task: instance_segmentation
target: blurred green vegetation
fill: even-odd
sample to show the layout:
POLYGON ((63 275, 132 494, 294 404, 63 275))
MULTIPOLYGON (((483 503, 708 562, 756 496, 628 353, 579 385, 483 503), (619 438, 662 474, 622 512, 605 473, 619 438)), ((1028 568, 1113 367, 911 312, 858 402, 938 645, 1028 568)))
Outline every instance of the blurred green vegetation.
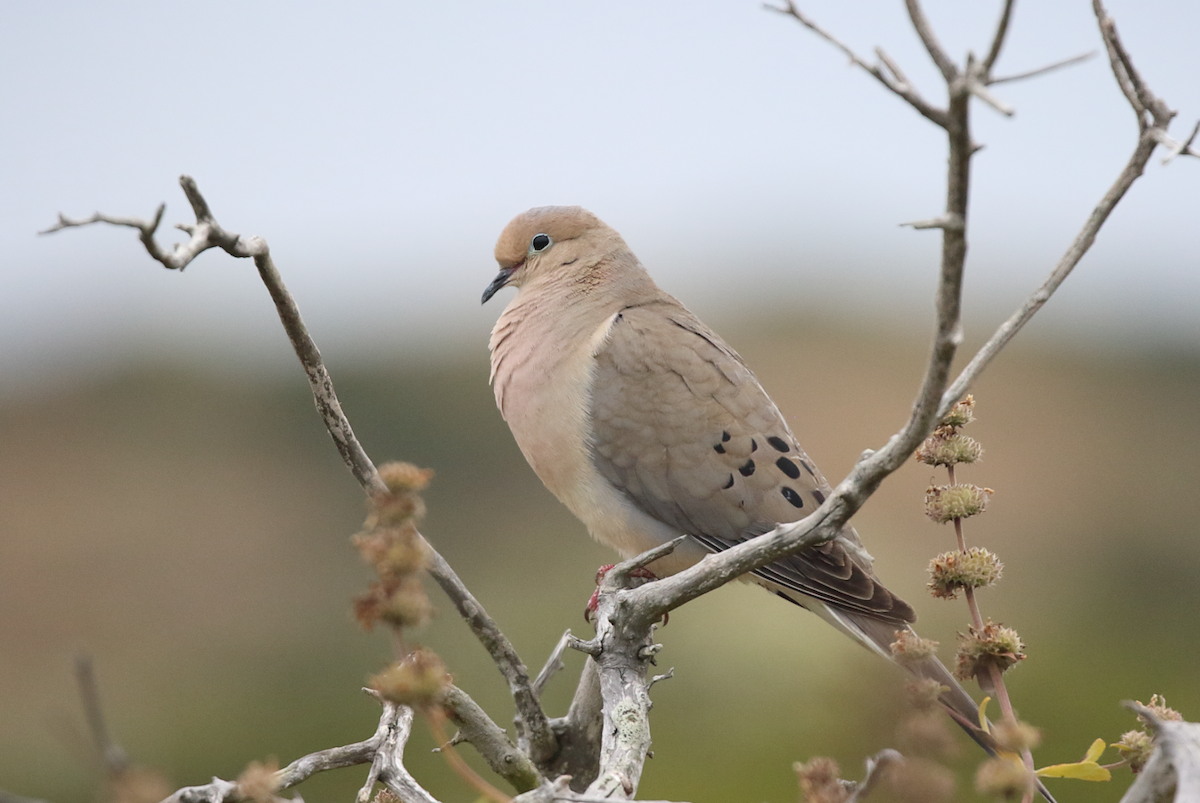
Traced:
MULTIPOLYGON (((386 638, 357 630, 348 603, 369 577, 347 539, 362 521, 362 497, 319 424, 299 370, 288 380, 161 364, 139 365, 55 390, 9 395, 0 413, 0 789, 59 802, 94 799, 97 779, 70 670, 75 653, 93 654, 111 729, 135 761, 162 769, 178 785, 236 776, 249 760, 277 756, 282 764, 313 750, 360 740, 372 733, 378 710, 358 688, 388 660, 386 638)), ((1001 358, 976 389, 979 419, 967 432, 984 443, 985 461, 962 471, 963 479, 997 489, 988 515, 967 524, 968 541, 995 549, 1007 565, 1000 587, 980 594, 984 613, 1021 631, 1031 658, 1009 675, 1018 710, 1046 732, 1038 764, 1076 760, 1097 735, 1113 742, 1134 723, 1117 702, 1158 692, 1193 720, 1200 718, 1195 661, 1200 652, 1200 545, 1195 525, 1200 357, 1072 351, 1045 344, 1020 344, 1001 358)), ((654 753, 640 795, 699 801, 794 801, 793 761, 832 754, 854 778, 863 757, 893 743, 900 675, 807 614, 752 587, 721 589, 671 616, 659 665, 676 668, 674 679, 654 687, 654 753)), ((482 344, 477 354, 431 360, 382 353, 332 374, 357 433, 374 460, 403 459, 436 469, 423 530, 458 570, 536 671, 564 629, 587 632, 581 615, 597 565, 612 559, 537 482, 493 408, 482 344)), ((923 336, 811 321, 807 326, 734 322, 723 327, 779 404, 807 449, 836 482, 863 449, 882 444, 905 418, 927 349, 923 336)), ((951 548, 951 532, 922 517, 923 491, 937 473, 914 463, 891 478, 856 520, 886 584, 918 607, 921 633, 941 641, 947 658, 966 609, 924 595, 924 567, 932 554, 951 548)), ((441 614, 420 638, 442 655, 461 684, 502 723, 512 716, 502 679, 432 585, 441 614)), ((407 755, 417 778, 448 801, 474 797, 430 750, 428 731, 420 726, 407 755)), ((353 768, 328 774, 299 788, 308 803, 350 799, 364 772, 353 768)), ((1117 800, 1129 779, 1120 774, 1105 788, 1053 785, 1063 799, 1117 800)), ((564 711, 581 661, 574 655, 546 696, 552 714, 564 711)), ((963 739, 958 799, 971 798, 970 770, 980 756, 963 739)))

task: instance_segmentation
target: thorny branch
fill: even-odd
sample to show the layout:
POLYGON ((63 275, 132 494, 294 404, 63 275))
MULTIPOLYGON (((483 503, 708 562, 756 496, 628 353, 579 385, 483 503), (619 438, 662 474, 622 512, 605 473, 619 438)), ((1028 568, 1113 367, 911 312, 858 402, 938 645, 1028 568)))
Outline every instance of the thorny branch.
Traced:
MULTIPOLYGON (((964 395, 981 372, 1048 299, 1091 246, 1097 232, 1131 184, 1140 174, 1174 114, 1146 87, 1127 56, 1114 56, 1113 68, 1118 80, 1131 82, 1127 96, 1136 108, 1154 109, 1156 116, 1142 128, 1132 157, 1047 280, 980 349, 951 385, 947 386, 950 366, 962 334, 958 314, 965 240, 967 172, 970 153, 966 99, 960 71, 952 64, 942 72, 950 75, 951 106, 946 127, 950 143, 947 211, 927 227, 943 229, 943 256, 941 280, 936 296, 937 326, 933 353, 908 423, 879 450, 866 454, 819 508, 799 522, 781 525, 768 533, 717 554, 706 556, 699 564, 678 574, 621 594, 628 608, 625 615, 647 624, 676 607, 735 578, 800 549, 831 540, 885 478, 905 462, 942 416, 964 395)), ((936 64, 944 55, 916 0, 907 0, 910 16, 936 64)), ((1098 0, 1093 0, 1098 22, 1109 53, 1123 53, 1115 27, 1098 0)), ((806 20, 800 21, 845 51, 845 47, 806 20)), ((791 3, 786 9, 773 9, 794 16, 791 3)))
MULTIPOLYGON (((1012 2, 1006 2, 986 57, 958 66, 944 51, 917 0, 905 0, 911 22, 949 87, 948 107, 939 109, 924 99, 883 49, 875 49, 882 66, 869 64, 787 1, 785 7, 767 7, 792 17, 843 52, 854 63, 947 132, 950 152, 945 213, 919 227, 941 229, 944 249, 936 303, 937 330, 929 363, 907 424, 879 450, 865 455, 814 514, 700 562, 675 576, 626 590, 630 570, 654 558, 643 556, 616 567, 601 589, 597 638, 571 644, 591 653, 568 717, 550 722, 538 703, 541 681, 531 683, 526 668, 503 634, 442 557, 429 546, 431 572, 507 679, 518 708, 519 749, 514 752, 507 736, 461 690, 452 690, 447 704, 453 719, 498 772, 520 788, 539 782, 515 801, 591 800, 633 797, 649 746, 647 670, 658 648, 651 639, 653 624, 668 610, 780 557, 833 538, 888 474, 898 468, 996 355, 1060 285, 1094 240, 1095 234, 1161 143, 1174 155, 1197 155, 1192 147, 1200 126, 1181 144, 1165 133, 1173 113, 1151 92, 1133 66, 1099 0, 1093 2, 1114 75, 1139 120, 1139 139, 1132 157, 1043 286, 992 337, 949 386, 949 369, 961 340, 960 307, 971 155, 978 149, 969 136, 969 100, 972 95, 1008 114, 1011 110, 987 91, 987 86, 1047 72, 1083 59, 1076 57, 1007 78, 991 77, 1011 21, 1012 2), (538 771, 558 753, 558 767, 572 747, 584 749, 570 760, 587 792, 572 791, 564 775, 552 781, 538 771), (602 759, 592 765, 597 747, 602 759)), ((166 207, 160 206, 152 221, 99 214, 76 221, 62 216, 46 233, 98 222, 134 228, 151 256, 170 269, 181 270, 203 251, 218 246, 233 256, 253 258, 309 379, 318 409, 345 462, 369 496, 386 492, 375 467, 353 434, 319 354, 275 268, 264 239, 230 234, 219 226, 191 178, 180 179, 196 217, 196 225, 181 226, 191 240, 165 252, 154 240, 166 207)), ((387 704, 376 735, 366 741, 309 755, 279 771, 281 789, 327 769, 372 761, 373 769, 360 800, 376 778, 407 800, 434 800, 403 770, 402 753, 413 720, 410 709, 387 704)), ((215 780, 211 785, 178 790, 169 803, 238 801, 237 785, 215 780)), ((673 542, 654 551, 655 558, 675 547, 673 542)))
MULTIPOLYGON (((382 783, 403 800, 418 803, 439 803, 403 768, 403 751, 411 732, 413 713, 408 707, 385 702, 377 730, 372 737, 362 742, 315 752, 298 759, 275 773, 276 792, 286 790, 320 772, 368 763, 372 764, 367 783, 358 796, 358 803, 365 803, 371 789, 376 782, 382 783)), ((162 803, 236 803, 247 799, 237 783, 215 778, 209 784, 180 788, 162 803)))
MULTIPOLYGON (((375 467, 356 437, 342 409, 330 377, 316 345, 303 322, 300 312, 271 258, 266 241, 259 237, 246 238, 226 232, 216 221, 193 179, 185 174, 179 180, 197 218, 196 226, 180 226, 193 236, 188 245, 178 245, 167 255, 153 239, 164 209, 161 205, 153 221, 110 217, 98 213, 84 220, 71 220, 60 214, 58 223, 43 233, 100 222, 137 228, 149 254, 169 268, 181 269, 206 249, 220 247, 236 257, 251 256, 272 298, 289 339, 309 379, 315 404, 342 458, 366 493, 372 497, 388 492, 375 467)), ((426 540, 425 545, 430 557, 428 571, 445 591, 509 683, 517 707, 518 718, 529 741, 531 757, 542 761, 554 752, 555 736, 531 686, 527 670, 509 641, 440 554, 426 540)))

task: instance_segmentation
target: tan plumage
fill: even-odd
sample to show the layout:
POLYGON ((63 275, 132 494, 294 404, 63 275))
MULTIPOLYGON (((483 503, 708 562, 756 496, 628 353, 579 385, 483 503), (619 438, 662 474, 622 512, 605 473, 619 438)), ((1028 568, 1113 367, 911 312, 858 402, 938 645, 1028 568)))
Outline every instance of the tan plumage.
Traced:
MULTIPOLYGON (((749 368, 727 344, 675 299, 658 288, 618 233, 580 207, 544 207, 520 214, 503 230, 494 252, 502 270, 484 293, 484 301, 509 284, 519 289, 495 325, 491 338, 492 380, 498 405, 524 455, 544 484, 582 521, 595 538, 627 558, 684 533, 695 539, 650 568, 665 575, 694 564, 708 550, 718 551, 812 512, 831 490, 749 368)), ((816 613, 875 652, 890 658, 888 646, 915 618, 911 608, 877 581, 865 550, 850 551, 834 541, 780 560, 754 573, 756 583, 816 613)), ((976 705, 935 658, 909 669, 946 685, 942 701, 967 723, 976 721, 976 705)), ((860 543, 852 527, 843 534, 854 544, 860 543)))

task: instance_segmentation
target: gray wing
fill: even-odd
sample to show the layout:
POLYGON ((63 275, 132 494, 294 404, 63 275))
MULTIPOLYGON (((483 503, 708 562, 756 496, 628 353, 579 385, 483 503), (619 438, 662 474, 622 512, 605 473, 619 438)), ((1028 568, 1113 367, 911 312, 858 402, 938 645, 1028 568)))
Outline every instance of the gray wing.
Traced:
MULTIPOLYGON (((802 449, 761 385, 735 352, 685 308, 669 299, 623 309, 596 355, 592 389, 592 460, 598 471, 641 510, 717 552, 813 512, 829 492, 829 486, 802 449)), ((859 563, 836 541, 776 561, 754 573, 758 581, 803 606, 789 591, 878 619, 899 623, 914 621, 912 609, 880 584, 867 566, 859 563)))

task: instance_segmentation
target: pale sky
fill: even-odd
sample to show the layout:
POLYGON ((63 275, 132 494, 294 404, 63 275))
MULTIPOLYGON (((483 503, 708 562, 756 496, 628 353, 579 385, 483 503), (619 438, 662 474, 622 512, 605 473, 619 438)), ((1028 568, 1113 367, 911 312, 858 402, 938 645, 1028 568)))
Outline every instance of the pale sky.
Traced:
MULTIPOLYGON (((495 272, 491 246, 507 220, 532 205, 583 204, 619 230, 663 286, 710 319, 750 308, 927 322, 939 246, 937 234, 897 226, 942 211, 944 135, 809 31, 750 0, 609 0, 605 2, 245 2, 14 3, 6 7, 0 40, 0 380, 11 388, 42 376, 103 369, 135 355, 184 353, 213 360, 285 360, 288 348, 251 263, 210 252, 179 276, 150 262, 132 231, 95 228, 37 237, 59 212, 149 216, 165 200, 168 224, 191 219, 176 176, 191 173, 228 230, 264 236, 326 357, 347 360, 442 342, 479 349, 509 293, 480 308, 479 295, 495 272)), ((1010 120, 977 103, 974 130, 986 147, 975 159, 968 287, 968 333, 986 332, 1048 272, 1134 147, 1135 123, 1102 55, 1082 65, 995 90, 1018 111, 1010 120)), ((1162 167, 1157 157, 1037 326, 1079 340, 1157 343, 1200 349, 1200 159, 1162 167)), ((1189 0, 1109 0, 1119 30, 1151 87, 1181 112, 1172 132, 1182 139, 1200 115, 1200 82, 1195 60, 1200 4, 1189 0)), ((866 57, 882 45, 930 99, 942 103, 945 92, 897 3, 811 0, 803 8, 866 57)), ((1088 1, 1020 2, 998 73, 1019 72, 1102 46, 1088 1)), ((1000 3, 946 0, 925 5, 950 53, 983 52, 1000 3)))

